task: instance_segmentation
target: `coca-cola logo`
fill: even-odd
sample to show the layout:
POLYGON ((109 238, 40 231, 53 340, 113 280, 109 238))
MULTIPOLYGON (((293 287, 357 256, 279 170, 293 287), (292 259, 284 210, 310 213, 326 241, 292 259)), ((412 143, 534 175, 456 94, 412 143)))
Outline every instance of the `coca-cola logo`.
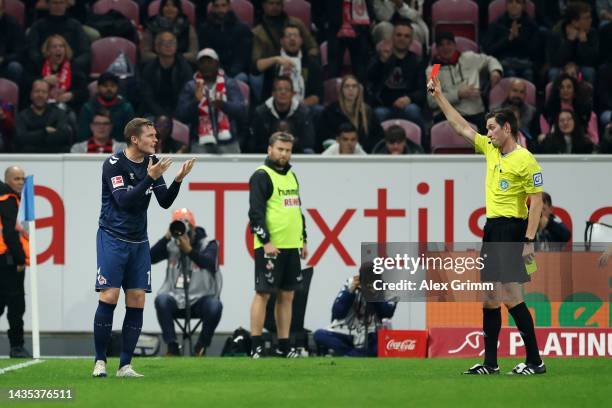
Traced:
POLYGON ((392 351, 402 351, 415 350, 416 346, 416 340, 412 339, 407 339, 399 341, 393 340, 395 339, 390 339, 385 346, 388 351, 394 350, 392 351))

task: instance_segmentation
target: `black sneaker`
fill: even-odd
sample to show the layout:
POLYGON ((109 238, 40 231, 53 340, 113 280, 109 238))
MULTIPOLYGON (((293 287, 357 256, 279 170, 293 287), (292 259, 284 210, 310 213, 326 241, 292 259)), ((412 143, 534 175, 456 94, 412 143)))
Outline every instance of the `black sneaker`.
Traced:
POLYGON ((258 359, 264 357, 263 348, 262 346, 258 346, 254 348, 251 353, 251 358, 256 359, 258 359))
POLYGON ((507 374, 511 375, 533 375, 542 374, 546 373, 546 367, 543 361, 538 365, 530 363, 519 363, 512 371, 507 374))
POLYGON ((167 344, 167 351, 165 355, 167 357, 177 357, 181 356, 181 355, 178 343, 174 342, 172 342, 167 344))
POLYGON ((15 346, 10 348, 10 358, 32 358, 32 355, 22 346, 15 346))
POLYGON ((286 358, 299 358, 300 356, 295 348, 291 348, 286 352, 284 352, 278 348, 277 347, 274 351, 274 355, 275 357, 286 358))
POLYGON ((473 375, 493 375, 500 374, 500 372, 499 367, 492 367, 481 364, 476 364, 462 374, 473 375))

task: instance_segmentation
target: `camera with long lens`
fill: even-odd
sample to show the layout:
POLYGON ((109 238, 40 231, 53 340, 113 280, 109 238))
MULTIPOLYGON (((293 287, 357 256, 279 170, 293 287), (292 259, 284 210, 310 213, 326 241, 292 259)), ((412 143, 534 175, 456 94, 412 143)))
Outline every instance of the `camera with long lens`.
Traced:
POLYGON ((173 238, 178 239, 180 236, 191 233, 191 226, 187 221, 178 219, 180 220, 178 220, 172 221, 169 227, 169 229, 170 233, 173 238))

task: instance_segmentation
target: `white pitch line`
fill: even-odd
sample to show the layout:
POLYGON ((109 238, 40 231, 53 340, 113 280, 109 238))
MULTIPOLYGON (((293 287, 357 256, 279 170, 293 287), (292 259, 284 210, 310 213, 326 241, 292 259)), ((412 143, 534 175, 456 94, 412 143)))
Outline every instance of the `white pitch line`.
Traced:
POLYGON ((1 368, 0 371, 0 375, 2 375, 10 371, 16 370, 40 363, 44 362, 44 360, 32 360, 30 361, 13 365, 5 368, 1 368))

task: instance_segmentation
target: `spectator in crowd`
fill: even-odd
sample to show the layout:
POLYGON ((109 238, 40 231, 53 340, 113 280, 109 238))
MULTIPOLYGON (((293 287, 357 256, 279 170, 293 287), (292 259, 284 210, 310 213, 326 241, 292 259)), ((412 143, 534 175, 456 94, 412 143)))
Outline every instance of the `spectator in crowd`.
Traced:
POLYGON ((598 61, 599 40, 597 31, 592 26, 592 20, 591 7, 587 4, 580 2, 576 2, 570 4, 567 8, 562 21, 553 31, 549 37, 547 51, 547 59, 552 67, 548 73, 549 81, 554 81, 560 73, 562 67, 569 62, 575 62, 579 67, 585 79, 593 84, 595 73, 595 67, 598 61))
POLYGON ((560 21, 568 3, 574 0, 561 0, 557 1, 543 0, 531 0, 535 7, 535 11, 536 23, 545 30, 550 30, 560 21))
POLYGON ((158 141, 156 147, 156 153, 187 153, 190 147, 176 140, 172 137, 173 129, 173 118, 163 115, 155 118, 154 124, 157 131, 157 137, 158 141))
POLYGON ((396 21, 393 32, 392 46, 391 50, 381 49, 368 68, 368 87, 373 97, 376 115, 381 122, 391 118, 400 118, 415 122, 424 132, 424 126, 421 109, 425 101, 425 89, 422 85, 425 83, 424 68, 419 59, 410 49, 413 30, 410 21, 403 19, 396 21))
POLYGON ((559 114, 556 122, 550 133, 544 137, 540 136, 540 152, 548 154, 589 154, 593 152, 594 146, 593 142, 585 135, 583 127, 578 125, 579 120, 576 112, 572 110, 562 109, 559 114))
POLYGON ((612 60, 611 60, 600 66, 596 80, 595 93, 597 100, 598 107, 601 112, 600 117, 600 123, 602 127, 605 127, 610 121, 612 117, 612 60))
POLYGON ((190 25, 189 21, 182 8, 182 2, 179 0, 161 0, 159 8, 159 14, 152 17, 148 21, 140 43, 140 55, 142 64, 154 60, 156 56, 153 49, 154 45, 154 40, 158 33, 162 31, 172 31, 177 39, 177 47, 178 51, 185 59, 191 63, 195 63, 198 50, 198 39, 195 29, 190 25))
POLYGON ((586 132, 594 144, 599 143, 599 135, 596 115, 592 110, 592 104, 591 99, 588 95, 586 87, 580 85, 576 79, 566 74, 562 74, 553 82, 551 93, 542 115, 540 115, 540 134, 548 134, 552 123, 556 121, 562 109, 575 111, 577 119, 576 126, 586 132))
POLYGON ((381 41, 391 39, 393 34, 393 23, 398 19, 407 19, 412 22, 413 34, 413 39, 428 47, 429 45, 429 29, 422 17, 422 8, 418 9, 413 7, 403 0, 373 0, 373 6, 374 12, 377 23, 372 31, 374 43, 377 44, 381 41))
POLYGON ((372 154, 400 155, 411 154, 420 154, 424 153, 423 148, 408 138, 404 129, 398 125, 391 125, 385 132, 385 138, 374 147, 372 154))
POLYGON ((142 94, 143 112, 148 115, 156 116, 161 115, 174 115, 176 108, 179 94, 185 85, 194 76, 190 65, 181 54, 177 54, 177 41, 175 35, 170 31, 160 31, 155 38, 155 49, 158 56, 146 65, 142 72, 141 90, 142 94))
POLYGON ((23 111, 19 112, 16 122, 16 135, 14 143, 16 152, 27 153, 61 153, 68 152, 70 145, 72 136, 68 123, 66 113, 54 104, 48 104, 50 86, 45 80, 35 80, 32 86, 30 97, 31 101, 31 105, 23 111))
POLYGON ((93 100, 88 101, 81 109, 78 122, 77 141, 83 141, 90 137, 90 124, 92 121, 93 114, 101 108, 109 109, 111 116, 113 125, 111 134, 113 139, 117 141, 124 141, 123 131, 126 125, 135 115, 132 105, 119 94, 119 79, 115 74, 108 72, 101 74, 97 81, 97 92, 93 100))
POLYGON ((7 153, 13 151, 13 142, 15 131, 15 107, 11 104, 0 99, 0 152, 7 153))
POLYGON ((527 85, 523 80, 515 78, 510 83, 507 93, 506 99, 500 104, 491 105, 491 109, 495 109, 516 107, 520 114, 519 128, 528 130, 530 133, 534 130, 534 126, 537 125, 537 121, 536 108, 533 106, 525 102, 527 94, 527 85))
POLYGON ((600 28, 612 22, 612 0, 596 0, 596 8, 597 14, 599 18, 600 24, 600 28))
POLYGON ((272 84, 276 76, 288 76, 292 81, 296 99, 312 110, 313 118, 322 111, 323 88, 322 69, 318 57, 302 52, 303 41, 299 27, 289 22, 283 29, 280 53, 272 57, 257 60, 257 70, 264 73, 263 99, 271 97, 272 84))
POLYGON ((554 215, 553 210, 552 199, 549 193, 545 192, 542 192, 542 197, 543 205, 540 220, 535 238, 536 244, 536 250, 541 251, 558 251, 562 250, 570 239, 571 234, 568 228, 559 218, 554 215))
POLYGON ((213 0, 211 12, 207 15, 206 20, 199 28, 198 32, 199 46, 202 48, 212 48, 219 54, 221 67, 228 76, 248 83, 248 74, 250 70, 250 65, 252 42, 252 34, 248 26, 244 23, 240 21, 232 9, 231 0, 213 0))
POLYGON ((369 356, 373 357, 377 355, 377 326, 381 325, 383 319, 392 319, 396 308, 396 302, 389 301, 368 303, 361 289, 360 280, 360 275, 356 275, 349 279, 335 298, 332 308, 332 323, 326 328, 315 331, 314 338, 318 348, 327 354, 331 351, 335 356, 349 356, 358 357, 369 356), (365 332, 367 326, 367 336, 365 332))
POLYGON ((600 143, 599 149, 599 153, 608 154, 612 154, 612 121, 610 121, 606 126, 601 140, 600 143))
POLYGON ((90 125, 91 137, 84 141, 73 144, 70 151, 72 153, 90 153, 99 154, 103 153, 108 155, 119 151, 127 147, 126 143, 116 141, 111 138, 111 132, 112 128, 111 115, 109 111, 105 109, 100 109, 94 113, 90 125))
POLYGON ((333 141, 337 136, 340 125, 347 122, 352 124, 357 130, 358 136, 358 140, 365 150, 369 152, 379 140, 383 139, 383 130, 378 119, 371 108, 365 102, 363 86, 359 83, 356 77, 352 75, 347 75, 341 80, 339 92, 338 101, 333 102, 326 107, 321 116, 318 127, 316 148, 320 149, 323 145, 333 141))
POLYGON ((314 127, 308 109, 294 98, 293 82, 290 78, 281 76, 274 79, 272 95, 265 103, 257 107, 254 113, 251 144, 251 153, 262 153, 267 152, 269 136, 276 131, 284 131, 292 134, 295 138, 293 145, 293 153, 314 153, 314 127))
POLYGON ((24 30, 14 17, 10 16, 5 13, 5 0, 0 0, 0 76, 11 80, 19 85, 22 85, 23 66, 20 62, 25 40, 24 30))
POLYGON ((49 103, 57 103, 59 107, 64 109, 68 106, 74 110, 78 110, 88 97, 87 83, 87 79, 84 73, 72 65, 73 52, 65 38, 58 34, 55 34, 48 37, 43 44, 42 48, 42 52, 44 59, 40 73, 40 75, 50 86, 49 103))
POLYGON ((50 36, 54 34, 60 34, 68 43, 73 52, 73 58, 72 62, 78 70, 88 74, 90 67, 90 42, 80 22, 67 16, 66 11, 68 7, 68 0, 48 0, 49 15, 36 20, 29 29, 26 38, 26 46, 29 62, 36 67, 42 66, 44 57, 41 51, 44 41, 50 36))
POLYGON ((213 49, 207 48, 200 51, 197 56, 198 70, 192 79, 184 87, 180 94, 176 112, 176 116, 183 122, 191 125, 191 130, 195 137, 190 148, 191 152, 202 153, 240 153, 240 147, 238 139, 238 123, 246 120, 246 105, 238 84, 235 80, 226 76, 223 70, 219 68, 219 56, 213 49))
POLYGON ((532 133, 529 129, 522 126, 522 120, 521 111, 519 107, 515 105, 511 105, 506 108, 513 112, 516 118, 518 126, 517 138, 517 142, 520 146, 524 147, 533 152, 534 152, 534 146, 535 141, 533 138, 532 133))
POLYGON ((367 154, 360 145, 357 130, 351 123, 343 123, 338 128, 338 134, 335 142, 331 143, 330 146, 321 154, 326 156, 339 155, 365 155, 367 154))
MULTIPOLYGON (((490 88, 494 87, 501 79, 503 71, 502 66, 496 58, 480 53, 475 53, 471 51, 458 52, 454 36, 451 32, 438 32, 436 36, 437 55, 433 59, 432 64, 427 69, 426 74, 429 78, 433 64, 438 63, 442 65, 439 72, 438 77, 442 85, 443 94, 467 121, 476 125, 478 129, 484 129, 485 125, 484 115, 485 111, 484 103, 481 93, 480 75, 483 70, 489 73, 490 88)), ((428 95, 429 106, 434 110, 434 122, 439 122, 444 118, 432 96, 428 95)))
POLYGON ((517 76, 534 82, 533 62, 539 49, 539 43, 538 39, 539 29, 526 11, 526 0, 507 0, 505 13, 488 27, 488 31, 483 46, 485 52, 495 57, 501 62, 505 76, 510 77, 517 76))
POLYGON ((185 233, 178 235, 170 230, 151 248, 151 263, 154 264, 167 259, 166 277, 155 299, 155 308, 163 339, 167 346, 167 356, 179 356, 180 352, 174 327, 174 319, 179 311, 184 312, 188 304, 190 308, 190 317, 202 319, 202 329, 194 348, 194 355, 204 357, 210 344, 216 328, 221 318, 223 306, 220 300, 222 281, 218 258, 219 246, 217 241, 208 237, 204 229, 196 224, 194 215, 189 209, 184 208, 173 211, 172 222, 181 221, 185 227, 185 233), (185 293, 186 279, 189 285, 187 299, 185 293))
POLYGON ((371 0, 328 0, 326 9, 327 31, 326 39, 329 68, 329 76, 334 77, 340 77, 345 53, 348 50, 352 64, 352 71, 361 81, 365 80, 366 73, 364 64, 359 62, 367 60, 371 47, 370 26, 374 24, 374 11, 371 0))

